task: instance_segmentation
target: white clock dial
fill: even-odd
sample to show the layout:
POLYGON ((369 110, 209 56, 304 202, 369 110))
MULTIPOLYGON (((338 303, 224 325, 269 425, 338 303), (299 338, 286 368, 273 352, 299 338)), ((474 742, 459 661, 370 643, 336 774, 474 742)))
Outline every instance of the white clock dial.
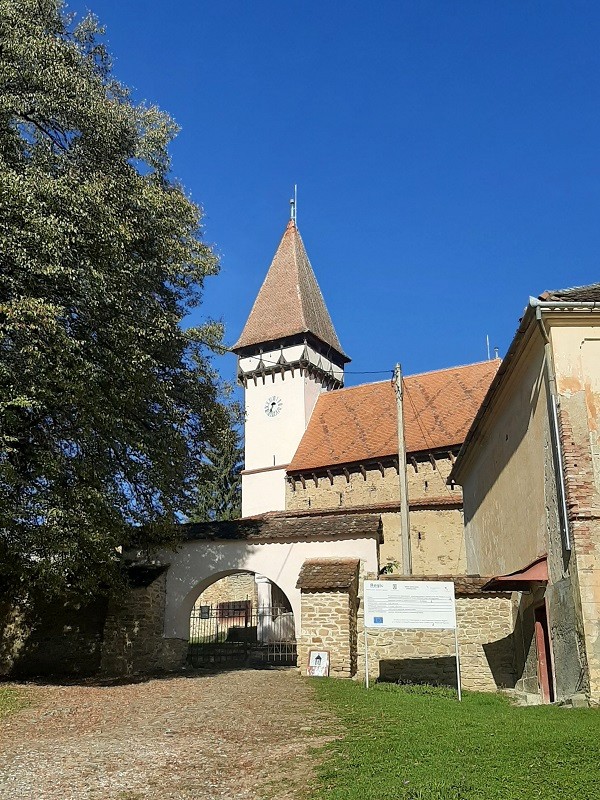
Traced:
POLYGON ((281 411, 282 405, 282 400, 277 396, 272 396, 267 399, 264 408, 265 414, 270 417, 275 417, 281 411))

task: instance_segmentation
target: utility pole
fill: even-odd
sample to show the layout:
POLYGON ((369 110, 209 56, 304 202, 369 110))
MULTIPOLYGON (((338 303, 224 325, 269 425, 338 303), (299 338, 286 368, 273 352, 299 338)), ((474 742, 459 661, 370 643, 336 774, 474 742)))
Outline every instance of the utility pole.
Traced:
POLYGON ((397 404, 398 455, 398 471, 400 494, 400 501, 402 560, 403 575, 412 575, 412 560, 410 536, 410 524, 408 491, 406 467, 406 449, 404 429, 403 398, 402 373, 400 364, 396 364, 394 372, 394 380, 397 404))

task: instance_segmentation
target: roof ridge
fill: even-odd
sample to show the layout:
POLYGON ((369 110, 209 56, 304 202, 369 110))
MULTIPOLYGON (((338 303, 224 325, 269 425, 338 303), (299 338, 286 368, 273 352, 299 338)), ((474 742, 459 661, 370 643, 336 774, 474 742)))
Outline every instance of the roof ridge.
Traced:
MULTIPOLYGON (((404 379, 413 378, 461 369, 465 369, 471 367, 502 361, 501 357, 482 361, 441 368, 434 370, 430 370, 418 373, 413 373, 404 375, 404 379)), ((324 392, 319 396, 331 395, 356 389, 370 386, 374 386, 391 383, 392 379, 385 379, 380 381, 366 382, 350 386, 345 386, 328 392, 324 392)))
POLYGON ((404 376, 405 379, 408 378, 420 377, 426 375, 428 375, 460 369, 465 369, 470 367, 503 361, 499 356, 498 358, 486 359, 481 361, 447 367, 416 373, 409 374, 404 376))

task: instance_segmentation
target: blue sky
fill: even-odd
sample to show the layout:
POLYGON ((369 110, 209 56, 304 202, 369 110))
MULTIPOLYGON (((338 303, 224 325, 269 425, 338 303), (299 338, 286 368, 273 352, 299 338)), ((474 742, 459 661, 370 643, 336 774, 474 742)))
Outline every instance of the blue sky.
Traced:
MULTIPOLYGON (((183 128, 172 149, 174 173, 205 210, 205 237, 221 255, 222 273, 207 284, 202 314, 224 319, 229 344, 238 337, 286 224, 293 183, 298 183, 298 224, 343 347, 351 357, 347 385, 385 377, 399 360, 407 374, 485 359, 487 334, 503 355, 530 294, 600 280, 600 5, 590 2, 485 2, 407 2, 269 1, 158 2, 154 0, 77 0, 68 6, 77 13, 91 8, 105 25, 117 77, 133 89, 135 99, 158 103, 183 128)), ((235 377, 235 358, 229 354, 218 364, 224 378, 235 377)))

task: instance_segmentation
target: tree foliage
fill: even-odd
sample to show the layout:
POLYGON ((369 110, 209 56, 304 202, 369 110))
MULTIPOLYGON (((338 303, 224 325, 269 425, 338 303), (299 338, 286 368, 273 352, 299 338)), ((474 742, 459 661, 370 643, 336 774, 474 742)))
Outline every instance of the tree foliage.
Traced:
POLYGON ((204 277, 217 273, 217 262, 209 247, 201 241, 201 212, 170 177, 168 146, 177 130, 173 121, 156 107, 134 104, 127 89, 114 79, 98 22, 90 15, 77 24, 66 16, 60 0, 0 0, 0 576, 9 591, 38 587, 48 594, 73 589, 86 594, 118 580, 117 547, 127 542, 132 526, 144 525, 149 542, 161 540, 180 513, 190 513, 206 447, 226 424, 210 362, 211 350, 220 348, 221 327, 213 322, 184 332, 180 321, 200 300, 204 277))
POLYGON ((207 448, 206 459, 201 468, 198 493, 198 503, 191 520, 198 522, 231 520, 241 518, 241 471, 243 467, 244 453, 238 426, 241 420, 241 412, 238 406, 233 405, 229 408, 230 414, 230 424, 221 430, 215 443, 207 448))

